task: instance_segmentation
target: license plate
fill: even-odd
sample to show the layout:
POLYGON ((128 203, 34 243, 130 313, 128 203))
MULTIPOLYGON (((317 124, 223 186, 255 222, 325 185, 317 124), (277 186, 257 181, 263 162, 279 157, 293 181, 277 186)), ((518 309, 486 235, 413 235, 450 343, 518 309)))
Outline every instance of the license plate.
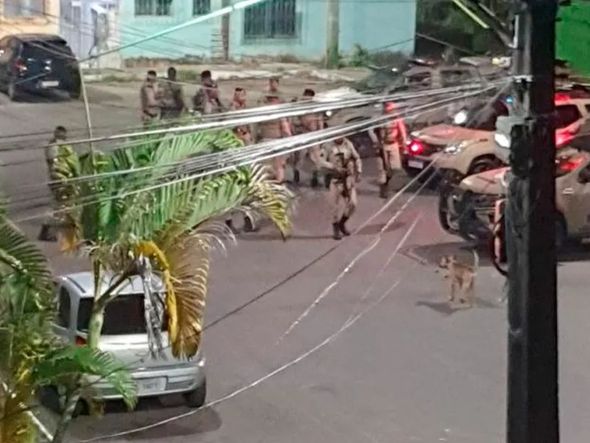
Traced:
POLYGON ((49 81, 41 81, 41 87, 44 88, 58 87, 59 85, 59 81, 55 80, 50 80, 52 81, 47 80, 49 81))
POLYGON ((159 378, 141 379, 137 380, 137 384, 138 394, 141 395, 157 394, 163 392, 166 387, 166 378, 163 377, 159 378))
POLYGON ((408 166, 413 168, 422 169, 424 168, 424 163, 420 161, 413 160, 409 160, 408 162, 408 166))

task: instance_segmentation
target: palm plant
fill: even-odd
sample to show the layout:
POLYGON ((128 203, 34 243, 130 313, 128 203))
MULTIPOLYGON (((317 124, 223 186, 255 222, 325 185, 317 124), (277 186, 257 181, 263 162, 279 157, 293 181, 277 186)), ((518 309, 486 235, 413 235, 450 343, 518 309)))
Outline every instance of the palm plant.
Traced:
MULTIPOLYGON (((135 401, 135 388, 126 370, 109 355, 99 351, 63 345, 56 340, 51 331, 55 309, 52 279, 43 255, 6 217, 5 213, 0 210, 0 348, 3 352, 0 357, 0 443, 27 443, 35 440, 36 430, 30 418, 36 396, 42 387, 60 384, 67 386, 78 380, 78 387, 85 387, 83 375, 105 376, 132 407, 135 401)), ((60 435, 54 441, 60 441, 60 435)))
MULTIPOLYGON (((89 346, 97 348, 106 305, 117 296, 117 289, 129 276, 140 273, 147 278, 145 265, 161 275, 166 289, 164 302, 172 351, 176 357, 193 357, 199 348, 207 288, 210 249, 233 235, 220 221, 230 211, 244 211, 253 216, 269 217, 285 238, 290 228, 288 213, 292 196, 287 189, 271 180, 262 166, 245 167, 208 178, 195 179, 182 171, 182 163, 199 155, 241 146, 241 142, 229 131, 209 131, 169 137, 149 138, 142 143, 123 147, 93 159, 82 158, 76 171, 70 171, 68 176, 87 175, 91 164, 95 165, 96 177, 64 182, 71 197, 61 212, 64 223, 61 231, 62 249, 72 251, 86 250, 90 255, 96 282, 108 272, 120 276, 104 293, 95 294, 88 335, 89 346)), ((163 313, 145 316, 153 345, 158 338, 163 313)), ((154 311, 161 301, 146 296, 146 311, 154 311)))

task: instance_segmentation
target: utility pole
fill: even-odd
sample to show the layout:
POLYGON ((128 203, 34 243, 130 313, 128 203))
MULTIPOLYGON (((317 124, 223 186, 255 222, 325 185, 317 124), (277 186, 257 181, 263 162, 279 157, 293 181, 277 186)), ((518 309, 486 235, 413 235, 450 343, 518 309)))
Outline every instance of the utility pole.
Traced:
POLYGON ((515 115, 508 118, 511 123, 509 133, 511 177, 506 208, 506 221, 509 297, 508 315, 509 329, 508 345, 509 349, 508 376, 507 443, 559 443, 558 374, 558 343, 555 233, 556 229, 555 186, 554 170, 555 164, 554 83, 555 33, 557 0, 516 0, 515 49, 513 59, 516 106, 515 115))
POLYGON ((340 0, 327 0, 327 42, 325 59, 326 57, 326 67, 329 69, 337 69, 339 64, 339 50, 340 6, 340 0))
MULTIPOLYGON (((223 59, 228 62, 229 59, 229 50, 230 28, 230 14, 226 14, 222 16, 221 30, 223 51, 223 59)), ((230 0, 222 0, 222 8, 224 8, 231 5, 230 0)))

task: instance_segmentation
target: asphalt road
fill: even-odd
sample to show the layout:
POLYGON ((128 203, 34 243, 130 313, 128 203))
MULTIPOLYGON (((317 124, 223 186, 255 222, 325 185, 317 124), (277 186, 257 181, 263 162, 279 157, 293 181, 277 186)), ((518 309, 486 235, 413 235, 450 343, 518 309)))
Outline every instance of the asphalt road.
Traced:
MULTIPOLYGON (((217 253, 213 262, 204 346, 208 361, 209 400, 217 403, 193 414, 145 431, 111 439, 116 442, 298 443, 302 441, 332 443, 355 442, 435 442, 478 443, 501 442, 504 438, 506 366, 506 306, 499 302, 504 282, 483 256, 477 282, 477 303, 473 309, 452 308, 445 300, 447 286, 433 265, 441 255, 451 251, 470 256, 459 239, 444 234, 437 225, 434 196, 424 191, 399 212, 413 192, 406 192, 377 217, 370 219, 382 206, 371 177, 374 168, 369 159, 361 188, 359 209, 351 221, 351 227, 363 227, 356 235, 340 243, 330 239, 329 217, 324 192, 300 189, 293 237, 284 244, 270 227, 264 227, 259 233, 241 236, 237 245, 228 249, 226 256, 217 253)), ((585 290, 587 268, 585 250, 564 259, 560 267, 561 385, 562 441, 585 443, 590 432, 590 381, 587 368, 590 356, 585 327, 590 301, 585 290)), ((190 412, 177 397, 158 401, 143 401, 136 412, 127 412, 118 404, 110 405, 104 418, 81 417, 74 422, 68 441, 74 442, 151 425, 190 412)), ((79 103, 0 105, 0 134, 49 129, 65 120, 84 124, 79 103)), ((45 176, 42 158, 23 151, 0 153, 2 163, 19 157, 35 160, 19 166, 1 167, 3 188, 13 198, 22 187, 45 176)), ((98 124, 132 124, 134 115, 127 109, 98 104, 92 107, 98 124)), ((53 244, 41 243, 57 273, 87 268, 82 259, 59 256, 53 244)), ((38 220, 20 224, 32 235, 37 234, 38 220)), ((400 177, 395 185, 400 188, 405 179, 400 177)))

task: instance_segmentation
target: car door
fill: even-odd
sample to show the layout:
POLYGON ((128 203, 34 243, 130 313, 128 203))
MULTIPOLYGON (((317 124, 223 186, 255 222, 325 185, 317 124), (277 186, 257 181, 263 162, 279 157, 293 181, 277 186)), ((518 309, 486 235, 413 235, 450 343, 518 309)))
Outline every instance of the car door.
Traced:
POLYGON ((568 235, 578 237, 590 235, 590 164, 586 164, 585 166, 563 177, 557 179, 557 190, 561 194, 557 196, 558 204, 566 220, 568 235))
POLYGON ((74 301, 72 295, 68 290, 67 287, 56 284, 57 306, 57 316, 54 325, 54 331, 58 337, 67 343, 72 343, 75 339, 75 316, 74 301))
POLYGON ((0 88, 5 89, 7 84, 10 70, 10 62, 12 58, 11 39, 8 37, 4 37, 6 38, 0 39, 0 88))

